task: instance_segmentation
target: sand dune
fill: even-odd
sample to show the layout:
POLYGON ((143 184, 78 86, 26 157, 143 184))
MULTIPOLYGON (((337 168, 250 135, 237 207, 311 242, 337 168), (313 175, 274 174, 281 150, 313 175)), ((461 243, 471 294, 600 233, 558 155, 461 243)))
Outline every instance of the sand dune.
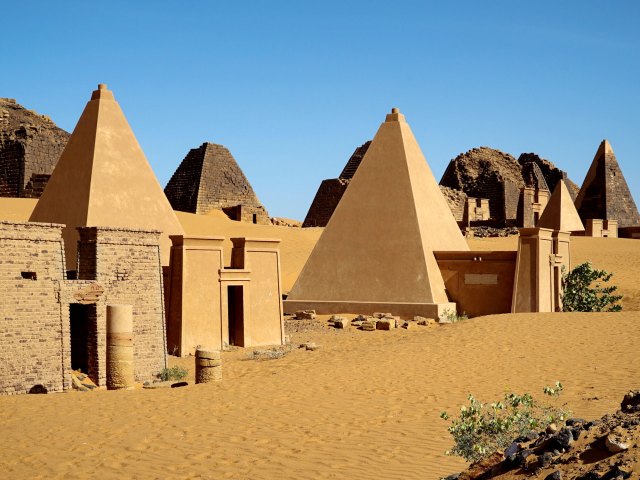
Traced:
MULTIPOLYGON (((464 462, 442 455, 450 445, 445 422, 438 417, 441 410, 456 411, 470 392, 489 401, 502 395, 505 389, 541 393, 542 387, 560 379, 566 387, 562 398, 577 416, 595 417, 615 408, 626 389, 637 386, 640 370, 636 355, 640 347, 640 320, 635 313, 612 314, 528 314, 482 317, 455 324, 408 331, 374 332, 323 330, 294 334, 294 341, 316 341, 322 348, 314 353, 296 349, 283 359, 267 361, 244 361, 245 351, 223 353, 224 381, 219 384, 196 385, 174 390, 74 393, 43 396, 0 397, 0 469, 6 478, 296 478, 433 478, 462 469, 464 462)), ((193 373, 193 358, 172 360, 189 365, 193 373)))

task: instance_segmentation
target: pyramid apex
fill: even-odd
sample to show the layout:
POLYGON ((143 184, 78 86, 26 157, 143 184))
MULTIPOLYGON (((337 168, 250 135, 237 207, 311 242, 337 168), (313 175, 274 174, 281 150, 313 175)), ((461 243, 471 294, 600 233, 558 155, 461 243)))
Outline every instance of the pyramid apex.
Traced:
POLYGON ((98 89, 92 92, 91 100, 101 99, 105 99, 114 100, 113 92, 107 89, 107 84, 102 83, 98 84, 98 89))
POLYGON ((405 117, 402 113, 401 115, 399 108, 394 107, 393 109, 392 107, 391 113, 386 115, 386 119, 385 122, 406 122, 405 117))
POLYGON ((608 139, 604 139, 602 142, 602 144, 606 153, 612 153, 613 151, 611 144, 608 139))

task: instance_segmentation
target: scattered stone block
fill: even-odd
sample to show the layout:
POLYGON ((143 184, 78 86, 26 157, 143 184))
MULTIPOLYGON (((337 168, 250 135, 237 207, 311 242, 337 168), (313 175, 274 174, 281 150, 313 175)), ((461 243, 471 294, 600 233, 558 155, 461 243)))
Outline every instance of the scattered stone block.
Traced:
POLYGON ((372 331, 376 330, 377 321, 371 319, 363 322, 360 328, 364 331, 372 331))
POLYGON ((350 323, 346 318, 342 317, 335 317, 334 315, 333 319, 333 323, 335 328, 338 329, 345 329, 349 327, 350 323))
POLYGON ((401 327, 408 330, 417 328, 417 323, 412 321, 406 321, 401 327))
POLYGON ((396 319, 394 318, 380 318, 376 323, 376 329, 379 330, 387 330, 395 329, 396 327, 396 319))
POLYGON ((418 324, 416 325, 423 326, 431 326, 436 324, 437 323, 435 319, 423 317, 421 316, 415 316, 412 320, 418 324))
POLYGON ((390 313, 386 313, 374 312, 373 314, 373 318, 379 319, 386 318, 391 318, 394 316, 390 313))
POLYGON ((615 435, 610 434, 605 437, 605 445, 608 451, 613 454, 625 451, 629 449, 629 444, 623 441, 615 435))
POLYGON ((296 319, 301 320, 313 320, 316 318, 316 314, 315 310, 302 310, 300 311, 296 311, 295 316, 296 319))
POLYGON ((362 322, 366 321, 371 317, 368 317, 364 315, 358 315, 358 316, 353 319, 352 318, 352 323, 358 322, 362 322))
POLYGON ((304 348, 307 351, 315 351, 319 349, 319 346, 317 345, 313 342, 308 342, 303 344, 302 345, 301 343, 300 348, 304 348))

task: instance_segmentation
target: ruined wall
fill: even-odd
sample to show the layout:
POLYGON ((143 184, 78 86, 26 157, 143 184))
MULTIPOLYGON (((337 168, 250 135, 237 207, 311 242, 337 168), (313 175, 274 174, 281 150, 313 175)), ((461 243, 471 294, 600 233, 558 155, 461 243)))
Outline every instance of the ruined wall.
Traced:
POLYGON ((490 210, 493 219, 500 225, 514 223, 517 215, 517 210, 520 188, 525 187, 520 166, 512 156, 501 151, 485 147, 479 147, 458 156, 450 162, 439 184, 464 192, 469 197, 489 199, 490 210))
MULTIPOLYGON (((575 201, 580 188, 572 181, 568 178, 566 173, 558 168, 551 162, 541 157, 534 153, 522 153, 518 158, 518 163, 524 168, 529 164, 535 164, 543 175, 549 191, 553 192, 559 180, 564 179, 572 199, 575 201)), ((527 186, 534 186, 530 182, 527 186)))
POLYGON ((453 215, 457 222, 463 222, 465 219, 465 215, 467 212, 467 195, 462 191, 440 185, 440 189, 453 215))
POLYGON ((78 249, 79 260, 78 279, 83 280, 95 280, 97 284, 104 288, 104 296, 97 308, 97 341, 99 356, 99 384, 103 386, 106 381, 106 359, 104 355, 106 347, 106 304, 128 304, 133 305, 135 381, 143 381, 152 377, 165 367, 166 356, 163 289, 159 247, 159 231, 134 230, 100 227, 78 227, 80 237, 78 249))
POLYGON ((70 365, 68 357, 63 357, 63 339, 68 337, 68 323, 61 322, 61 313, 58 296, 65 266, 64 251, 61 234, 62 225, 46 224, 0 222, 0 394, 16 394, 29 392, 34 386, 41 385, 49 392, 60 391, 67 387, 69 381, 63 373, 70 365))
POLYGON ((259 201, 248 180, 227 148, 221 145, 210 143, 204 143, 200 147, 190 150, 173 175, 165 188, 165 193, 174 210, 203 214, 213 209, 219 209, 235 214, 234 207, 241 205, 244 215, 236 215, 235 220, 245 221, 249 218, 252 223, 270 224, 268 214, 259 201), (257 216, 254 223, 253 215, 257 216))
POLYGON ((11 99, 1 98, 0 103, 0 196, 39 198, 69 138, 69 134, 55 125, 48 117, 26 109, 11 99))

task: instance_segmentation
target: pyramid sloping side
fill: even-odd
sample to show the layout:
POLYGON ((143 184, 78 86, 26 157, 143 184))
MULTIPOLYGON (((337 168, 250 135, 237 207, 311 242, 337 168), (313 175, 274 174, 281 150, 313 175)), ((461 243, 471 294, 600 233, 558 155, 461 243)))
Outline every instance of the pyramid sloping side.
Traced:
POLYGON ((66 149, 59 162, 60 170, 56 168, 31 218, 32 221, 59 222, 67 225, 63 232, 67 254, 67 267, 75 268, 77 231, 77 226, 101 226, 161 230, 161 254, 163 265, 168 264, 171 242, 168 235, 185 234, 130 127, 122 111, 110 91, 98 90, 87 105, 69 143, 74 148, 66 149), (81 193, 74 193, 76 189, 81 193))
POLYGON ((434 249, 468 250, 467 246, 407 124, 402 121, 387 121, 382 125, 287 299, 295 301, 300 300, 376 302, 448 303, 442 278, 433 253, 434 249), (427 203, 438 196, 435 205, 427 203))
POLYGON ((545 208, 537 226, 541 228, 548 228, 566 232, 581 231, 585 230, 574 204, 569 191, 564 181, 560 180, 557 185, 545 208))
POLYGON ((219 209, 241 205, 259 208, 263 208, 247 178, 228 149, 222 145, 207 143, 204 158, 198 196, 197 213, 206 213, 214 208, 219 209))
POLYGON ((584 223, 587 219, 597 219, 616 220, 619 227, 640 225, 640 215, 610 144, 606 140, 601 143, 588 172, 576 200, 576 208, 584 223))
POLYGON ((202 145, 201 147, 190 150, 171 177, 164 190, 166 196, 174 210, 196 213, 200 186, 200 181, 206 146, 202 145))

